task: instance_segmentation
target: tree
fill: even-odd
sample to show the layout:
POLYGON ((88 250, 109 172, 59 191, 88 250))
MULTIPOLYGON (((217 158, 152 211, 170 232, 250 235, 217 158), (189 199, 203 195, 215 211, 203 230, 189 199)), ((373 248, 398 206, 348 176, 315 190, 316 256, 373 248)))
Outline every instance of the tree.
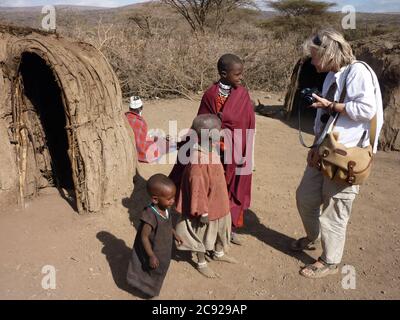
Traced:
POLYGON ((256 6, 255 5, 253 0, 160 0, 164 3, 174 8, 179 14, 183 16, 190 26, 193 31, 204 33, 206 28, 212 19, 212 25, 214 30, 217 32, 224 22, 226 14, 240 7, 256 6))
POLYGON ((326 14, 329 8, 336 6, 336 3, 325 2, 321 1, 301 0, 281 0, 279 1, 265 1, 268 6, 283 14, 287 16, 293 16, 298 17, 296 16, 313 15, 321 15, 326 14))
POLYGON ((266 20, 260 24, 263 27, 274 32, 276 38, 284 39, 288 33, 295 31, 299 36, 298 42, 304 41, 304 38, 319 28, 329 26, 338 26, 339 21, 339 17, 336 13, 327 11, 328 9, 336 5, 335 3, 319 1, 303 0, 279 0, 277 1, 265 1, 265 4, 274 9, 280 14, 272 18, 266 20))

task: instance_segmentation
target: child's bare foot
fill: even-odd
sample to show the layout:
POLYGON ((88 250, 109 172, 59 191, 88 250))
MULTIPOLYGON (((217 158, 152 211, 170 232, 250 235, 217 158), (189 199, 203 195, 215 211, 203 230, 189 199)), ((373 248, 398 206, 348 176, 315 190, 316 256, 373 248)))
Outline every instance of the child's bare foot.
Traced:
POLYGON ((205 266, 197 266, 197 269, 200 273, 201 274, 207 278, 219 278, 220 276, 205 264, 205 266))
POLYGON ((232 232, 231 235, 231 241, 232 243, 240 246, 243 245, 243 240, 239 237, 237 233, 232 232))
POLYGON ((224 254, 221 256, 214 255, 213 258, 216 261, 224 262, 233 264, 237 264, 239 262, 236 259, 225 254, 224 254))

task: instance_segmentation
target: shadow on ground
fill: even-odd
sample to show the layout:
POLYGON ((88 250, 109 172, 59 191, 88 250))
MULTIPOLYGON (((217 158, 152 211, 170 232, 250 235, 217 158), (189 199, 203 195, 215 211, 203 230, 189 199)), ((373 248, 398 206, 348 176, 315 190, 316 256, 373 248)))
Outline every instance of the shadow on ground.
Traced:
POLYGON ((256 213, 251 210, 247 210, 245 217, 244 227, 238 230, 238 233, 251 235, 271 247, 281 252, 298 260, 307 265, 315 262, 315 259, 304 252, 295 252, 290 249, 290 245, 295 239, 288 236, 277 231, 271 229, 262 224, 256 214, 256 213))
MULTIPOLYGON (((260 103, 254 107, 256 114, 267 117, 273 118, 279 120, 284 124, 291 128, 298 130, 299 128, 298 113, 297 109, 293 111, 290 117, 288 117, 283 105, 265 105, 260 103)), ((301 118, 301 132, 314 135, 313 127, 314 125, 314 120, 317 112, 313 109, 307 108, 302 111, 300 116, 301 118)))
POLYGON ((123 240, 119 239, 110 233, 105 231, 100 231, 96 236, 99 241, 103 243, 103 248, 101 252, 106 256, 107 261, 109 264, 113 279, 118 288, 131 294, 139 298, 144 299, 150 298, 143 293, 131 287, 128 283, 126 279, 127 272, 132 250, 131 248, 127 246, 123 240))
POLYGON ((132 194, 129 198, 124 198, 122 201, 123 206, 128 209, 129 219, 134 226, 137 231, 139 226, 140 220, 140 214, 148 204, 152 201, 147 192, 146 187, 146 181, 137 170, 134 179, 133 177, 134 190, 132 194))

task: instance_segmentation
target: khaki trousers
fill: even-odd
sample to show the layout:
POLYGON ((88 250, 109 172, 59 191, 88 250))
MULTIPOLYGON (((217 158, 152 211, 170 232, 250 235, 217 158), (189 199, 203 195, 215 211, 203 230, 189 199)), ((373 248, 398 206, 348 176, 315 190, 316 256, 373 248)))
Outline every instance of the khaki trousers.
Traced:
POLYGON ((314 168, 307 166, 300 184, 297 190, 296 195, 297 206, 308 238, 313 241, 320 239, 323 252, 320 258, 327 263, 332 264, 339 264, 342 259, 345 242, 347 225, 350 217, 353 202, 356 196, 359 192, 359 186, 349 186, 337 183, 324 176, 320 171, 314 168))

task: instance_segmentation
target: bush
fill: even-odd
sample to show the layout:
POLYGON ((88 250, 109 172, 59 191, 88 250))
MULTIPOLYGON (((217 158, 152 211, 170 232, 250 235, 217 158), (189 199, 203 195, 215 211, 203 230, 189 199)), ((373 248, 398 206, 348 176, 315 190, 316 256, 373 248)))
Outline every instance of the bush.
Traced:
MULTIPOLYGON (((63 34, 91 43, 105 54, 119 78, 124 96, 139 95, 146 97, 164 97, 174 95, 190 97, 193 93, 203 92, 210 84, 218 79, 216 64, 219 57, 223 54, 229 52, 237 54, 245 60, 245 82, 249 89, 257 89, 278 92, 286 91, 292 70, 300 55, 300 47, 305 38, 318 28, 330 25, 340 30, 341 14, 327 13, 322 16, 311 16, 307 15, 287 17, 277 16, 266 19, 258 10, 240 9, 229 13, 218 33, 212 32, 201 34, 192 33, 185 20, 171 9, 159 3, 152 3, 133 8, 102 12, 97 15, 77 14, 65 15, 58 21, 59 31, 63 34)), ((357 29, 344 32, 347 39, 353 40, 386 32, 394 26, 365 23, 365 27, 358 21, 357 29)))
POLYGON ((181 18, 172 12, 164 11, 142 10, 120 18, 118 23, 105 23, 99 18, 97 23, 90 26, 82 24, 82 20, 75 22, 69 16, 67 28, 62 28, 60 32, 92 44, 103 52, 119 77, 124 96, 139 95, 146 97, 162 97, 177 95, 189 97, 194 93, 202 92, 218 78, 216 67, 218 58, 223 54, 229 52, 237 54, 245 60, 245 82, 250 89, 261 89, 271 91, 286 90, 292 67, 298 57, 296 37, 288 36, 284 42, 274 38, 272 33, 256 26, 258 12, 247 10, 232 13, 231 19, 227 19, 219 33, 197 34, 192 33, 181 18), (233 18, 242 17, 239 20, 233 18))

